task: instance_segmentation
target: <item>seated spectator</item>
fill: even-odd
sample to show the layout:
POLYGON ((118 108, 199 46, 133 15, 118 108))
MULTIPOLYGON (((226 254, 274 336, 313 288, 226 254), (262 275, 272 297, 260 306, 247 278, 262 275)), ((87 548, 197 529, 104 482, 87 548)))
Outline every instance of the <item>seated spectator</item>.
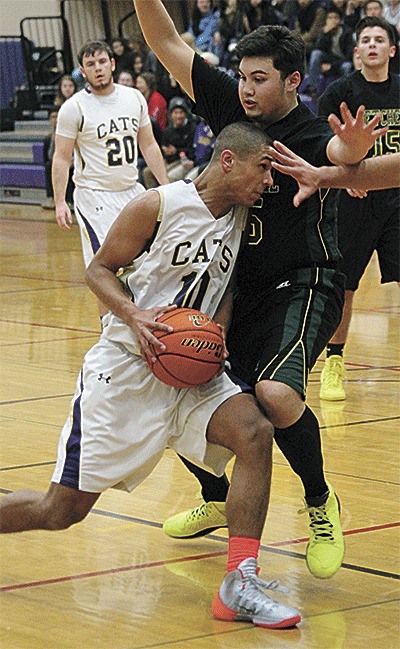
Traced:
POLYGON ((296 14, 293 27, 294 32, 302 36, 306 47, 306 51, 308 55, 315 47, 316 41, 322 30, 325 20, 325 10, 321 5, 318 0, 297 0, 296 14))
POLYGON ((201 52, 210 52, 219 58, 221 51, 220 45, 216 42, 215 35, 218 29, 220 15, 218 9, 213 4, 212 0, 196 0, 192 13, 190 25, 187 31, 194 36, 195 42, 195 47, 201 52))
POLYGON ((144 70, 144 60, 142 54, 138 52, 134 52, 134 54, 133 71, 136 77, 140 75, 144 70))
POLYGON ((193 180, 201 173, 208 164, 212 155, 215 141, 215 137, 211 129, 205 121, 200 118, 195 130, 193 142, 194 152, 195 157, 194 160, 194 168, 188 172, 185 177, 186 178, 193 180))
POLYGON ((121 37, 116 37, 111 40, 111 47, 115 61, 114 81, 116 79, 120 71, 125 70, 134 70, 135 55, 129 47, 125 40, 121 37))
POLYGON ((347 76, 352 72, 353 68, 352 60, 354 44, 353 43, 353 34, 350 28, 344 26, 341 11, 333 6, 327 12, 325 23, 316 44, 315 48, 311 52, 309 64, 309 82, 308 91, 312 98, 316 101, 318 97, 318 81, 320 73, 327 74, 334 76, 347 76))
POLYGON ((245 33, 249 33, 251 32, 260 26, 269 24, 273 25, 282 23, 282 17, 275 9, 270 1, 271 0, 246 0, 244 7, 244 19, 245 33))
MULTIPOLYGON (((195 156, 193 143, 195 130, 195 125, 190 117, 189 111, 185 103, 180 97, 171 100, 169 112, 170 123, 164 131, 162 137, 162 143, 161 148, 166 162, 167 170, 167 175, 171 182, 184 178, 189 171, 193 169, 195 156)), ((143 171, 143 178, 144 184, 147 189, 158 186, 158 184, 154 176, 147 166, 143 171)))
POLYGON ((220 16, 217 30, 214 35, 215 42, 220 48, 220 54, 219 58, 222 66, 226 68, 229 66, 230 59, 234 51, 236 44, 245 33, 244 14, 244 4, 242 0, 219 0, 219 10, 220 16))
POLYGON ((151 119, 158 123, 158 124, 163 131, 167 127, 168 115, 167 102, 161 93, 156 90, 156 78, 154 74, 149 72, 144 72, 136 78, 136 86, 144 96, 147 102, 149 115, 151 119))
POLYGON ((136 87, 136 77, 133 71, 131 70, 121 70, 117 75, 115 81, 117 83, 121 85, 123 85, 127 87, 136 87))
POLYGON ((396 28, 399 33, 400 31, 400 0, 386 0, 386 2, 383 9, 382 16, 388 23, 392 25, 396 28))
POLYGON ((344 24, 348 27, 354 32, 356 26, 359 21, 363 16, 362 10, 365 0, 347 0, 346 6, 344 12, 344 24))
MULTIPOLYGON (((60 107, 59 105, 53 105, 48 112, 48 116, 51 126, 51 133, 45 137, 44 141, 43 158, 45 166, 46 196, 46 201, 40 206, 44 209, 55 209, 54 194, 52 184, 52 163, 55 145, 55 136, 58 114, 60 107)), ((71 162, 69 176, 66 193, 66 200, 71 209, 73 205, 73 198, 74 184, 72 179, 73 171, 73 158, 71 158, 71 162)))
POLYGON ((66 74, 61 77, 59 82, 57 92, 54 101, 54 105, 60 106, 76 92, 77 92, 78 88, 77 84, 70 74, 66 74))

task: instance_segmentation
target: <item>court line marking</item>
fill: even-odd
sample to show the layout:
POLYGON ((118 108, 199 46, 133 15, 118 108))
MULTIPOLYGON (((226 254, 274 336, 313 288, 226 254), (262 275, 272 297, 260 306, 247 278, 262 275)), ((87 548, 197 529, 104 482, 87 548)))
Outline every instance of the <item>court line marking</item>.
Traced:
POLYGON ((27 326, 44 328, 51 329, 70 331, 79 332, 85 334, 92 333, 96 334, 100 337, 100 332, 97 330, 86 329, 82 329, 77 327, 69 327, 57 325, 50 325, 41 323, 37 323, 24 321, 14 320, 0 319, 0 322, 11 324, 17 324, 27 326))
MULTIPOLYGON (((51 278, 47 277, 31 276, 27 277, 23 275, 10 275, 2 274, 2 278, 21 279, 25 281, 29 280, 38 281, 47 281, 53 283, 58 283, 70 285, 71 287, 82 286, 87 286, 86 282, 81 280, 59 279, 51 278)), ((31 289, 27 289, 27 292, 30 292, 31 289)))
MULTIPOLYGON (((52 578, 0 587, 0 592, 3 592, 38 586, 46 585, 113 574, 174 564, 227 555, 227 550, 183 557, 176 559, 156 561, 142 564, 135 564, 85 573, 79 573, 74 575, 52 578)), ((260 546, 261 551, 304 559, 305 554, 280 549, 282 546, 307 542, 309 537, 305 537, 288 541, 282 541, 260 546)), ((348 563, 343 563, 342 568, 364 573, 396 580, 400 580, 400 575, 398 574, 348 563)), ((162 524, 135 518, 124 515, 117 515, 101 510, 91 509, 92 513, 135 522, 161 528, 162 524)), ((400 526, 400 522, 391 523, 344 531, 343 535, 355 534, 381 530, 400 526)), ((228 544, 228 538, 210 534, 207 538, 228 544)))
MULTIPOLYGON (((0 347, 5 348, 14 347, 19 346, 32 345, 36 346, 42 344, 50 344, 56 342, 65 342, 78 341, 83 340, 88 338, 92 338, 96 335, 100 335, 98 334, 87 332, 81 332, 81 335, 77 337, 63 338, 29 341, 24 341, 9 343, 0 343, 0 347)), ((11 360, 6 362, 12 362, 11 360)), ((31 366, 31 363, 28 364, 31 366)))

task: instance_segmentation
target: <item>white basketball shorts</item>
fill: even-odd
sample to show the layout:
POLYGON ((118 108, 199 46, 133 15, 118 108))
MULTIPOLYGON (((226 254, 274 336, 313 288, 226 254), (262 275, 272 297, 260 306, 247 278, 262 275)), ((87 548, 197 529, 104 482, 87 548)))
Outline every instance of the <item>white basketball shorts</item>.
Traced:
POLYGON ((164 450, 168 446, 194 463, 218 475, 222 475, 228 462, 232 457, 232 451, 206 441, 206 431, 211 416, 225 400, 244 391, 224 373, 207 384, 186 390, 179 390, 164 384, 154 377, 141 357, 131 354, 121 345, 102 338, 86 355, 82 369, 78 378, 69 416, 62 431, 59 443, 57 463, 52 480, 62 485, 88 492, 99 493, 111 487, 131 491, 149 475, 162 457, 164 450))
POLYGON ((132 188, 122 191, 116 192, 93 190, 76 187, 74 194, 74 203, 75 215, 80 228, 83 254, 86 268, 104 240, 111 226, 122 210, 127 204, 131 200, 136 196, 144 192, 145 188, 137 181, 132 188))

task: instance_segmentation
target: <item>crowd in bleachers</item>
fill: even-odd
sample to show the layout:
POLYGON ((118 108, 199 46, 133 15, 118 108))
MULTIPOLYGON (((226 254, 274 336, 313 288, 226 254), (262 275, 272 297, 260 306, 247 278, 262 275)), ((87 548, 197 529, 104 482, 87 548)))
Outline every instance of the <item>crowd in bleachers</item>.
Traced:
MULTIPOLYGON (((236 44, 241 37, 263 24, 283 25, 301 35, 307 46, 307 73, 299 90, 315 109, 319 95, 331 81, 350 74, 359 65, 354 55, 354 33, 357 22, 366 15, 383 17, 394 27, 395 43, 399 43, 400 17, 400 0, 196 0, 188 29, 182 36, 190 46, 205 58, 209 64, 222 68, 235 77, 238 63, 235 53, 236 44)), ((163 67, 143 42, 117 36, 110 43, 116 62, 114 79, 117 83, 138 88, 146 98, 155 136, 163 152, 170 180, 176 180, 185 177, 195 178, 211 158, 214 137, 209 128, 191 112, 189 100, 177 82, 163 67)), ((78 68, 62 79, 69 92, 84 86, 84 80, 78 68)), ((154 186, 155 179, 143 161, 139 159, 140 181, 148 188, 154 186)), ((65 99, 60 82, 56 103, 61 104, 65 99)), ((391 63, 393 72, 399 72, 398 53, 391 63)))

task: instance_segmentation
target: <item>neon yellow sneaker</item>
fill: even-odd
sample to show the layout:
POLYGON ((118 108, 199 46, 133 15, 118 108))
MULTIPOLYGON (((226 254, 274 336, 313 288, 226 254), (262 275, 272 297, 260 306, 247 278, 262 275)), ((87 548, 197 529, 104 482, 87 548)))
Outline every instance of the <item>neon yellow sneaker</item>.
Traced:
POLYGON ((338 355, 332 355, 326 359, 321 375, 321 384, 319 398, 330 401, 336 401, 345 400, 346 396, 344 388, 344 381, 346 377, 345 367, 343 357, 338 355))
POLYGON ((306 550, 306 558, 307 566, 312 575, 321 579, 327 579, 333 576, 340 568, 343 560, 345 547, 340 522, 340 503, 338 498, 334 492, 332 487, 328 483, 329 489, 329 495, 327 501, 322 505, 318 507, 314 507, 306 506, 306 508, 299 511, 299 513, 307 512, 309 515, 310 538, 306 550))
POLYGON ((169 518, 164 522, 163 527, 164 532, 169 536, 173 538, 192 538, 202 536, 222 527, 227 528, 227 521, 225 511, 226 503, 210 501, 201 505, 196 508, 187 510, 177 514, 169 518))

